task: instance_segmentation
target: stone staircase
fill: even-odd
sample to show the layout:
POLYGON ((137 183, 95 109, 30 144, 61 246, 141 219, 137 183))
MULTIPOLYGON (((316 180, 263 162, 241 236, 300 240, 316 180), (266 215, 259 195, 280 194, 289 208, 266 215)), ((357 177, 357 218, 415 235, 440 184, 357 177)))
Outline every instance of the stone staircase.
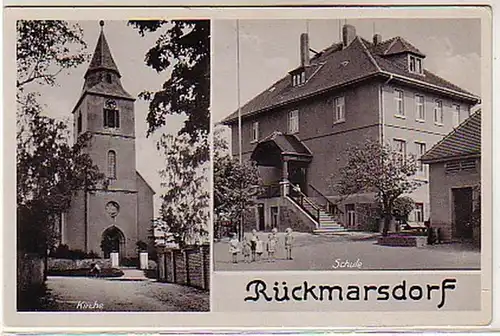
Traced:
MULTIPOLYGON (((343 226, 338 223, 335 219, 320 206, 316 204, 319 209, 319 225, 313 232, 315 234, 335 234, 340 232, 344 232, 347 230, 343 226)), ((313 208, 309 203, 305 202, 303 207, 309 212, 312 213, 317 212, 318 210, 313 208)), ((313 201, 309 199, 311 202, 313 201)))

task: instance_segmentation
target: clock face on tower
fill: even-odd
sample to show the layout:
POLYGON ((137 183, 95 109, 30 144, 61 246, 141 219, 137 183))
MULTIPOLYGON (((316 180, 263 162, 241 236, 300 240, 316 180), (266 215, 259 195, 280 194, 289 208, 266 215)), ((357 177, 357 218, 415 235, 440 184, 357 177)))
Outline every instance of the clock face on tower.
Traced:
POLYGON ((116 202, 110 201, 112 202, 108 202, 106 206, 106 211, 112 218, 116 217, 119 212, 119 206, 116 202))
POLYGON ((105 107, 108 109, 114 109, 112 110, 116 109, 116 107, 117 105, 115 101, 110 99, 105 102, 105 107))

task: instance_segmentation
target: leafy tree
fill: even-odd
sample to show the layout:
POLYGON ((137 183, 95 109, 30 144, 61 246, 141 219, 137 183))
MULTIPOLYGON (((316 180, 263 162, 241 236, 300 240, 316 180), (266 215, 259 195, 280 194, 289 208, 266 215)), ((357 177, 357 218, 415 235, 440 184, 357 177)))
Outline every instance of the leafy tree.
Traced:
POLYGON ((89 55, 84 52, 87 46, 82 36, 82 29, 77 25, 72 25, 65 21, 55 20, 18 20, 17 25, 17 88, 22 89, 26 84, 33 83, 55 85, 57 75, 63 71, 78 66, 87 60, 89 55))
POLYGON ((411 197, 407 196, 400 196, 394 201, 393 208, 393 213, 394 217, 398 217, 396 218, 402 220, 407 220, 410 214, 415 208, 415 202, 411 197))
MULTIPOLYGON (((174 20, 172 21, 132 21, 128 22, 143 36, 149 32, 154 32, 163 29, 155 44, 147 53, 145 57, 145 63, 159 73, 171 69, 171 75, 156 92, 148 91, 141 92, 140 96, 149 102, 149 112, 147 118, 149 134, 167 124, 167 115, 183 115, 187 117, 179 134, 189 134, 191 143, 197 142, 199 137, 207 137, 209 131, 210 77, 210 20, 174 20)), ((199 156, 200 159, 208 160, 208 146, 205 146, 206 156, 199 156)))
POLYGON ((339 175, 332 176, 334 181, 338 181, 332 187, 341 195, 345 197, 359 193, 375 193, 375 199, 379 203, 384 221, 383 234, 387 235, 394 208, 394 204, 399 197, 404 194, 411 193, 423 183, 412 178, 417 169, 416 159, 411 155, 405 157, 400 153, 387 146, 375 141, 366 141, 362 146, 353 146, 347 150, 347 164, 339 170, 339 175))
POLYGON ((87 134, 80 137, 72 147, 68 142, 69 132, 65 123, 46 116, 45 108, 38 103, 37 85, 55 85, 57 74, 74 67, 85 61, 87 55, 79 49, 87 47, 81 37, 81 28, 63 21, 28 21, 22 20, 17 22, 17 120, 16 147, 17 181, 18 248, 28 252, 37 252, 45 255, 48 248, 58 240, 56 223, 60 213, 68 209, 74 192, 80 189, 93 189, 103 176, 85 152, 91 136, 87 134))
POLYGON ((165 168, 159 172, 163 180, 162 186, 168 190, 162 195, 161 218, 168 226, 168 232, 173 234, 175 240, 181 247, 188 244, 198 241, 207 235, 209 195, 208 188, 208 174, 209 162, 199 165, 193 164, 198 161, 198 150, 197 143, 192 144, 190 135, 184 134, 179 136, 163 135, 159 142, 159 148, 164 148, 165 168))
POLYGON ((209 106, 210 102, 210 20, 190 20, 150 21, 130 21, 129 24, 136 28, 141 36, 150 33, 161 31, 156 43, 145 55, 145 63, 159 73, 170 72, 170 75, 157 91, 143 91, 139 97, 149 102, 149 112, 146 120, 148 124, 148 136, 165 126, 169 115, 180 115, 186 117, 184 124, 176 137, 164 133, 158 143, 158 150, 162 151, 165 157, 165 168, 159 172, 164 181, 163 186, 168 189, 162 197, 163 201, 160 212, 162 219, 168 226, 168 231, 181 247, 206 235, 207 231, 209 193, 208 192, 208 176, 209 146, 208 137, 210 126, 209 106))
MULTIPOLYGON (((246 161, 240 164, 238 160, 230 156, 227 150, 227 143, 220 137, 220 133, 215 132, 214 139, 214 164, 213 168, 214 184, 213 188, 214 200, 214 213, 217 219, 214 225, 217 233, 219 230, 220 220, 224 218, 234 222, 240 221, 244 211, 255 204, 255 197, 260 191, 260 178, 258 169, 254 162, 246 161)), ((242 234, 242 227, 239 227, 238 232, 241 237, 242 234)))

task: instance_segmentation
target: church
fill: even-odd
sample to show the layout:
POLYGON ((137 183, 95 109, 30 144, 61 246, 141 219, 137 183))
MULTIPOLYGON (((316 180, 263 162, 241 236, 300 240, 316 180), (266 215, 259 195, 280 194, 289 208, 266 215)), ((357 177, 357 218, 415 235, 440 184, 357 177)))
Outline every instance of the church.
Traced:
POLYGON ((93 135, 87 150, 94 163, 105 176, 107 187, 100 186, 94 190, 78 191, 72 200, 70 209, 62 215, 60 230, 61 243, 68 245, 70 249, 96 253, 101 256, 107 258, 111 252, 119 252, 120 258, 137 257, 137 241, 147 242, 153 218, 153 199, 154 191, 136 169, 136 157, 134 99, 123 87, 121 81, 121 74, 113 58, 104 33, 104 22, 100 21, 101 30, 93 56, 84 77, 83 90, 72 112, 73 116, 74 139, 87 132, 93 135))

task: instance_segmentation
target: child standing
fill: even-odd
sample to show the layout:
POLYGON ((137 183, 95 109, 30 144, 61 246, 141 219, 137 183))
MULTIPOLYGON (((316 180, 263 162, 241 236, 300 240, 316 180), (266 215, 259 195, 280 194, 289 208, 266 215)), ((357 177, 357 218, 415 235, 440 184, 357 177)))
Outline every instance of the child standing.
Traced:
POLYGON ((246 235, 243 242, 242 251, 242 253, 244 257, 244 261, 247 263, 250 263, 251 261, 250 256, 251 252, 251 248, 250 243, 247 238, 246 235))
POLYGON ((254 228, 252 231, 252 235, 250 241, 250 246, 252 257, 252 261, 255 261, 256 259, 256 244, 258 237, 257 232, 254 228))
POLYGON ((237 263, 237 255, 239 251, 239 241, 237 237, 236 233, 234 233, 232 238, 229 242, 229 247, 230 253, 232 256, 232 261, 233 263, 237 263))
POLYGON ((260 261, 262 257, 263 251, 263 243, 257 235, 256 246, 256 250, 257 260, 260 261))
POLYGON ((288 260, 292 260, 292 247, 294 239, 293 235, 292 234, 292 230, 291 228, 287 228, 285 231, 285 241, 286 259, 288 260))
POLYGON ((271 262, 273 262, 275 261, 275 257, 276 243, 277 243, 275 238, 271 232, 268 236, 267 247, 268 257, 271 262))

